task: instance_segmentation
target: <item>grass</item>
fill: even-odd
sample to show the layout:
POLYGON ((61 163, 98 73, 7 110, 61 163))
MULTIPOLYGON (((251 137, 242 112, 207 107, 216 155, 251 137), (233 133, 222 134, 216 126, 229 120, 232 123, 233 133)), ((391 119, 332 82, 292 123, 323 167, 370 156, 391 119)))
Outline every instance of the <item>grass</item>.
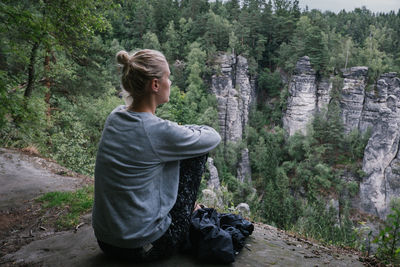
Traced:
POLYGON ((67 192, 50 192, 45 194, 37 199, 37 201, 42 203, 43 208, 47 209, 50 208, 55 208, 61 211, 60 216, 56 223, 58 228, 71 228, 77 225, 79 221, 80 216, 90 211, 92 207, 93 203, 93 196, 94 186, 86 186, 75 191, 67 192))

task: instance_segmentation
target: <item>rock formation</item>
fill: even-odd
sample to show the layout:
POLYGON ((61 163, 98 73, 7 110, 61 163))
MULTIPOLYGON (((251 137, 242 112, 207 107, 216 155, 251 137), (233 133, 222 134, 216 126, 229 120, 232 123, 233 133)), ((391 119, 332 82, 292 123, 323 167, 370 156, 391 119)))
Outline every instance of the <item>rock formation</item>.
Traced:
POLYGON ((299 131, 301 133, 306 134, 307 126, 311 121, 315 113, 316 112, 326 108, 329 103, 331 98, 330 94, 332 89, 332 82, 328 79, 325 78, 318 82, 316 78, 316 73, 311 66, 309 57, 305 56, 298 61, 289 85, 289 95, 287 108, 283 118, 283 126, 289 135, 290 136, 299 131))
POLYGON ((332 85, 331 79, 325 78, 324 78, 319 82, 317 84, 317 101, 316 106, 317 104, 317 110, 320 111, 327 107, 331 99, 331 95, 332 85))
MULTIPOLYGON (((384 218, 389 212, 388 206, 391 200, 396 197, 400 197, 400 156, 398 152, 399 148, 400 130, 400 80, 394 72, 381 75, 378 79, 376 89, 366 90, 368 67, 353 67, 343 72, 343 82, 340 88, 340 105, 346 134, 356 129, 364 133, 369 129, 372 133, 364 153, 363 170, 366 174, 360 184, 360 208, 364 211, 384 218)), ((332 79, 317 81, 315 73, 311 67, 309 57, 301 57, 298 62, 289 85, 289 94, 287 110, 283 118, 283 124, 289 135, 293 135, 297 131, 306 133, 307 125, 311 120, 316 111, 320 111, 329 103, 332 86, 332 79)))
POLYGON ((244 57, 240 56, 235 57, 233 54, 220 54, 217 58, 215 62, 220 67, 212 77, 211 86, 212 93, 215 94, 218 102, 218 117, 220 128, 220 132, 223 142, 225 143, 229 141, 240 141, 242 138, 244 128, 248 121, 249 106, 254 98, 255 91, 248 74, 248 65, 247 61, 244 57))
POLYGON ((343 72, 343 76, 344 78, 341 93, 340 103, 342 111, 342 116, 345 128, 345 132, 348 133, 354 129, 358 129, 360 121, 363 108, 365 91, 368 68, 366 67, 353 67, 343 72))
POLYGON ((286 112, 283 118, 283 126, 290 136, 299 131, 304 134, 306 133, 306 128, 316 110, 317 98, 317 91, 315 71, 311 68, 310 59, 306 55, 305 57, 300 58, 296 65, 292 78, 289 85, 289 97, 286 112))
MULTIPOLYGON (((255 100, 255 89, 254 84, 248 73, 248 66, 247 59, 241 56, 236 56, 232 54, 224 54, 219 55, 216 59, 215 62, 218 67, 211 80, 211 92, 216 96, 218 104, 218 118, 222 140, 225 144, 229 142, 238 142, 242 140, 243 133, 248 121, 248 117, 251 103, 255 100)), ((246 179, 250 179, 251 175, 248 157, 248 150, 246 149, 241 152, 241 159, 239 162, 238 175, 238 179, 242 181, 246 179)))
POLYGON ((209 172, 209 178, 207 182, 207 186, 210 188, 215 189, 219 189, 220 185, 219 177, 217 169, 214 164, 214 162, 212 158, 210 156, 207 160, 208 174, 209 172))
POLYGON ((250 215, 251 214, 249 205, 246 203, 240 203, 236 206, 235 210, 242 216, 245 217, 249 217, 250 215))
POLYGON ((238 162, 237 178, 242 182, 251 180, 251 170, 250 165, 249 152, 247 148, 246 148, 241 151, 241 159, 239 163, 238 162))
POLYGON ((363 128, 369 126, 371 129, 371 136, 365 149, 363 163, 363 170, 366 174, 360 185, 360 190, 361 208, 365 211, 377 215, 382 218, 386 216, 390 210, 388 209, 390 201, 394 198, 400 196, 400 177, 399 170, 400 156, 398 155, 400 134, 400 79, 393 73, 389 73, 381 76, 378 81, 376 94, 369 93, 364 110, 367 115, 363 116, 364 122, 362 122, 363 128))

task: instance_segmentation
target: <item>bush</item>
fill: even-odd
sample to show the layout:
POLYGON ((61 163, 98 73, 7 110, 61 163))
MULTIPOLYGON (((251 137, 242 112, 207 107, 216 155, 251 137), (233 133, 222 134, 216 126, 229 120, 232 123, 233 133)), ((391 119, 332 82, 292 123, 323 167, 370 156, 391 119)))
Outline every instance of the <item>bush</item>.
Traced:
POLYGON ((322 199, 313 203, 305 204, 301 218, 297 222, 294 226, 293 229, 301 234, 305 235, 305 236, 320 240, 326 243, 350 246, 354 244, 356 236, 353 230, 353 223, 348 219, 347 208, 344 209, 344 215, 340 218, 337 211, 331 206, 326 207, 324 202, 322 199))
POLYGON ((5 108, 1 111, 5 113, 0 130, 0 145, 8 147, 17 147, 21 148, 31 145, 38 147, 40 151, 43 151, 47 146, 48 137, 46 131, 49 125, 46 116, 47 106, 44 100, 45 88, 38 88, 30 98, 25 98, 23 95, 23 90, 16 88, 12 91, 0 96, 5 108))
POLYGON ((375 238, 374 243, 378 243, 377 257, 383 262, 387 264, 391 263, 395 265, 400 264, 400 201, 398 200, 392 202, 392 212, 388 215, 385 223, 384 224, 384 228, 380 231, 379 236, 375 238))
POLYGON ((53 115, 54 124, 51 130, 49 131, 50 135, 51 145, 48 151, 52 157, 61 164, 75 171, 88 175, 93 175, 94 170, 95 158, 97 152, 97 148, 105 121, 109 113, 117 106, 122 103, 121 99, 117 98, 114 93, 114 89, 110 88, 110 90, 101 97, 94 100, 90 97, 79 96, 76 103, 70 103, 65 97, 55 97, 53 100, 57 106, 58 110, 53 115))

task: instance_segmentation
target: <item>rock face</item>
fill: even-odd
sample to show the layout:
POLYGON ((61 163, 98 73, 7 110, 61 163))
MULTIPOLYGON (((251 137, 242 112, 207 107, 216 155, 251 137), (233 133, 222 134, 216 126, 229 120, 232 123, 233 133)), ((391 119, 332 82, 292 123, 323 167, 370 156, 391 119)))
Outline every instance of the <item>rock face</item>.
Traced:
POLYGON ((215 63, 220 67, 219 71, 212 76, 211 87, 212 94, 215 94, 218 102, 218 116, 221 135, 223 142, 234 141, 239 141, 242 139, 244 127, 248 122, 248 118, 250 103, 254 100, 255 94, 254 86, 253 86, 248 73, 248 65, 247 61, 244 57, 240 56, 235 57, 233 54, 220 54, 217 58, 215 63))
POLYGON ((246 203, 239 203, 235 209, 241 216, 245 217, 249 217, 250 215, 250 208, 248 204, 246 203))
POLYGON ((295 70, 289 85, 289 95, 286 113, 283 118, 283 126, 290 136, 298 131, 305 134, 307 125, 311 120, 316 109, 317 105, 317 91, 315 71, 311 67, 310 60, 308 56, 303 57, 297 62, 295 70))
POLYGON ((381 76, 377 83, 377 94, 374 98, 371 93, 369 94, 366 109, 369 113, 363 117, 366 121, 362 123, 363 127, 370 126, 372 132, 364 153, 363 166, 363 170, 366 174, 360 186, 361 208, 365 211, 379 216, 383 219, 390 211, 388 208, 391 199, 400 196, 400 175, 399 170, 400 156, 398 155, 400 134, 400 79, 396 77, 394 73, 389 73, 381 76))
POLYGON ((237 177, 241 182, 250 181, 251 179, 251 172, 249 156, 249 152, 247 148, 246 148, 241 151, 241 160, 238 165, 237 176, 237 177))
POLYGON ((331 96, 330 96, 332 88, 332 84, 331 79, 324 78, 319 82, 317 84, 317 110, 320 111, 321 111, 327 107, 331 99, 331 96))
POLYGON ((310 61, 309 57, 305 56, 300 58, 296 65, 292 78, 289 84, 289 93, 287 109, 283 117, 283 126, 289 135, 290 136, 297 132, 306 134, 307 126, 312 120, 315 113, 327 107, 331 99, 330 95, 332 88, 332 82, 328 79, 323 79, 320 81, 316 81, 316 73, 311 67, 310 61))
POLYGON ((85 183, 85 179, 76 176, 70 171, 65 168, 60 166, 54 162, 50 162, 39 157, 33 156, 28 156, 16 150, 12 150, 0 148, 0 173, 1 177, 0 198, 0 215, 6 207, 17 207, 22 205, 27 201, 44 193, 54 191, 72 191, 80 187, 85 183), (64 173, 70 176, 58 175, 64 173))
MULTIPOLYGON (((340 105, 346 134, 356 129, 363 133, 369 130, 371 135, 364 153, 363 170, 366 174, 360 185, 360 208, 365 212, 385 218, 389 211, 388 207, 391 200, 396 197, 400 197, 400 156, 398 152, 400 135, 400 80, 394 72, 381 75, 377 82, 376 89, 366 90, 368 67, 354 67, 343 71, 343 82, 340 87, 340 105)), ((287 110, 283 118, 283 124, 289 135, 293 135, 297 131, 304 133, 315 112, 320 111, 329 103, 332 86, 332 79, 327 79, 317 82, 315 73, 312 69, 308 57, 304 57, 299 60, 289 85, 289 94, 287 110)))
POLYGON ((207 160, 207 163, 209 175, 209 179, 207 183, 207 186, 213 189, 218 189, 220 188, 220 184, 218 172, 217 168, 215 167, 213 159, 210 156, 207 160))
MULTIPOLYGON (((248 117, 251 103, 255 100, 255 90, 254 83, 249 76, 247 59, 241 56, 237 56, 223 53, 216 58, 215 62, 219 67, 217 72, 212 75, 210 91, 216 96, 218 104, 218 118, 222 140, 225 144, 229 142, 238 142, 242 140, 243 133, 248 121, 248 117)), ((246 149, 241 152, 241 159, 239 163, 238 174, 238 179, 242 181, 246 179, 250 179, 251 175, 248 157, 248 150, 246 149)))
POLYGON ((345 132, 348 133, 352 130, 358 128, 360 121, 363 108, 365 92, 365 84, 368 68, 366 67, 353 67, 349 70, 343 72, 343 77, 344 77, 342 90, 341 91, 341 96, 340 103, 342 111, 342 116, 345 128, 345 132))

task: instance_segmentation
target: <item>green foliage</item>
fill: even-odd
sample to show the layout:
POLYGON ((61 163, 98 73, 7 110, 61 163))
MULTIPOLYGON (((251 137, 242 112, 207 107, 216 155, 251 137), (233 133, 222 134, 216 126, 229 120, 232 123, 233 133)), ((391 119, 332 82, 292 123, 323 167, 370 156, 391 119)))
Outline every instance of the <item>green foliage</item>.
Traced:
POLYGON ((365 39, 364 44, 364 48, 360 52, 360 58, 361 64, 369 66, 368 75, 369 79, 369 83, 375 83, 381 74, 390 70, 389 66, 393 65, 392 59, 382 50, 383 43, 388 37, 386 26, 381 29, 377 28, 373 25, 370 25, 369 29, 371 34, 365 39))
POLYGON ((397 199, 397 201, 392 201, 392 212, 388 215, 384 224, 384 228, 380 231, 379 235, 375 238, 374 243, 377 243, 378 245, 377 257, 384 263, 389 264, 394 264, 395 266, 400 263, 400 203, 397 199))
POLYGON ((44 149, 46 147, 48 140, 47 135, 45 130, 48 128, 48 122, 45 116, 47 108, 44 98, 46 90, 42 88, 33 94, 31 98, 25 98, 21 89, 17 88, 13 88, 13 90, 6 93, 1 100, 5 109, 4 112, 5 112, 3 122, 4 123, 0 129, 0 144, 3 146, 18 147, 20 148, 32 145, 40 149, 44 149))
MULTIPOLYGON (((6 103, 9 101, 6 101, 7 93, 6 85, 6 81, 5 81, 7 77, 5 72, 4 71, 0 71, 0 102, 2 103, 6 103)), ((3 104, 0 108, 0 129, 5 125, 6 121, 7 107, 4 105, 3 104)))
POLYGON ((263 72, 260 75, 258 79, 258 90, 262 92, 267 92, 265 93, 269 96, 267 97, 276 97, 280 95, 280 90, 282 87, 282 81, 280 75, 278 71, 276 71, 272 73, 271 72, 268 68, 265 68, 263 72))
POLYGON ((308 204, 304 210, 301 218, 296 223, 293 228, 293 230, 305 236, 320 240, 332 244, 337 244, 345 246, 353 245, 355 241, 356 237, 355 233, 353 231, 353 224, 348 218, 347 207, 344 208, 344 217, 338 217, 337 211, 331 206, 327 209, 322 202, 315 202, 312 204, 308 204))
POLYGON ((86 214, 92 208, 93 204, 94 194, 93 196, 94 190, 93 186, 87 186, 72 192, 51 192, 47 193, 40 197, 35 200, 40 202, 44 208, 55 208, 59 210, 63 210, 62 214, 57 221, 57 227, 60 229, 66 229, 74 227, 78 225, 80 216, 86 214))
POLYGON ((72 104, 66 99, 62 97, 52 99, 57 103, 57 105, 60 111, 56 111, 53 115, 54 125, 49 131, 51 145, 46 152, 61 164, 77 172, 89 175, 93 175, 94 169, 95 157, 97 150, 97 146, 100 139, 105 120, 108 115, 117 105, 122 104, 122 101, 115 96, 112 88, 109 91, 101 97, 94 100, 90 98, 81 96, 77 101, 77 104, 72 104))
POLYGON ((292 229, 308 236, 330 243, 346 245, 355 245, 355 237, 352 229, 353 225, 349 218, 346 198, 355 196, 358 192, 358 181, 346 182, 340 178, 344 170, 352 172, 357 178, 360 168, 364 149, 369 138, 368 132, 364 134, 354 131, 348 135, 344 135, 344 130, 339 103, 339 95, 336 88, 340 88, 341 79, 335 79, 332 93, 332 100, 327 110, 316 114, 308 130, 308 135, 297 133, 285 140, 283 130, 279 128, 270 129, 267 120, 262 116, 263 111, 253 109, 250 119, 250 126, 247 130, 246 137, 249 146, 253 181, 262 197, 255 216, 266 222, 285 229, 292 229), (336 198, 340 196, 338 200, 339 206, 337 210, 327 208, 326 200, 336 198))
POLYGON ((262 203, 262 216, 262 220, 268 223, 276 226, 282 229, 289 229, 298 219, 302 212, 301 202, 293 196, 291 195, 290 191, 289 182, 289 178, 283 168, 279 167, 277 170, 277 174, 276 179, 269 181, 265 189, 265 197, 262 203))
POLYGON ((15 3, 8 1, 0 4, 1 21, 7 21, 7 26, 2 22, 0 28, 0 33, 6 40, 8 50, 15 51, 28 47, 30 56, 29 59, 21 55, 26 63, 29 63, 27 69, 27 75, 28 79, 25 94, 26 98, 30 96, 34 87, 38 50, 42 45, 45 52, 39 54, 44 60, 46 65, 47 59, 51 51, 64 51, 72 54, 77 51, 81 54, 85 53, 90 44, 89 42, 94 35, 95 31, 105 31, 109 26, 109 22, 105 19, 103 11, 110 7, 111 1, 102 1, 101 3, 91 0, 74 0, 69 2, 56 1, 40 2, 26 6, 22 3, 15 3), (64 15, 69 13, 69 17, 64 15))
POLYGON ((365 148, 371 135, 371 129, 369 129, 364 133, 359 132, 358 129, 355 129, 349 133, 346 137, 345 143, 346 143, 348 151, 349 152, 347 156, 351 161, 355 161, 359 160, 363 158, 365 148))
POLYGON ((166 57, 170 62, 180 57, 180 39, 177 30, 176 32, 174 21, 170 21, 167 27, 166 31, 166 35, 167 41, 164 43, 163 48, 166 57))
POLYGON ((275 181, 277 167, 278 167, 282 157, 283 134, 283 130, 279 128, 275 128, 270 132, 264 131, 257 141, 253 144, 251 144, 250 156, 252 169, 253 173, 253 177, 262 177, 260 182, 264 188, 270 181, 275 181))
POLYGON ((143 36, 143 48, 149 49, 160 50, 161 50, 161 46, 158 39, 157 35, 149 31, 143 36))
POLYGON ((293 70, 298 58, 306 55, 310 57, 311 63, 314 69, 319 72, 325 72, 328 67, 329 56, 327 36, 318 25, 315 25, 311 19, 306 16, 301 16, 297 23, 296 29, 289 43, 283 43, 280 48, 279 52, 281 61, 280 65, 284 67, 289 72, 293 70))
POLYGON ((203 37, 207 47, 215 46, 218 51, 225 51, 229 44, 229 35, 231 27, 232 27, 228 20, 221 17, 222 16, 216 15, 211 9, 206 18, 206 31, 203 37))

